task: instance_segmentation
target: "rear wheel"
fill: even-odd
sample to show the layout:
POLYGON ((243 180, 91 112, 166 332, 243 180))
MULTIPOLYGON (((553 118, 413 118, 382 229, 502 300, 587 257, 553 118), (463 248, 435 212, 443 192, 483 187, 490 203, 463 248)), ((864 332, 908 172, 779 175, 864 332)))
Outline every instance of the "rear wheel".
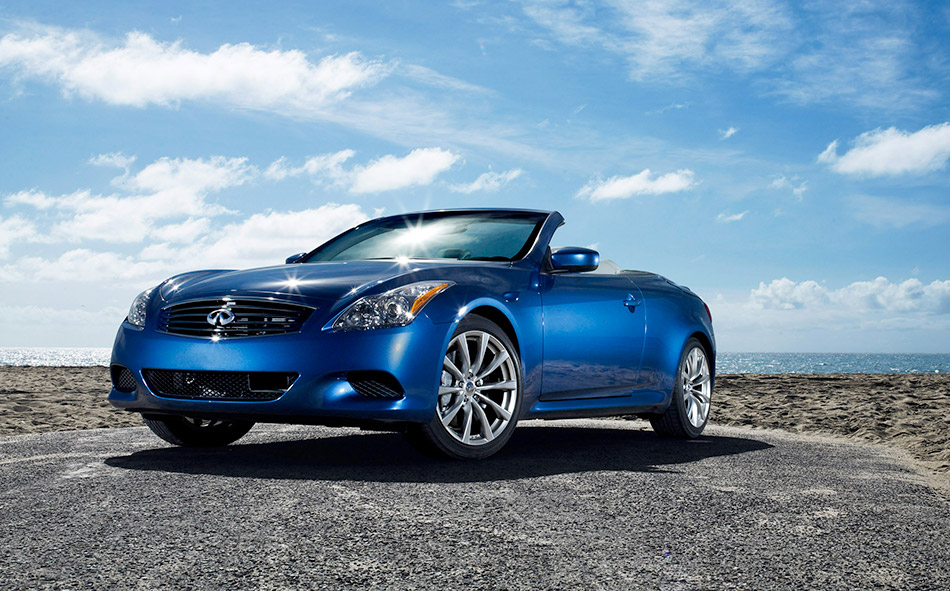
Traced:
POLYGON ((172 444, 187 447, 213 447, 224 446, 236 441, 245 435, 253 426, 254 422, 242 421, 212 420, 178 416, 155 416, 143 415, 143 420, 153 433, 162 439, 172 444))
POLYGON ((444 355, 435 416, 431 423, 411 426, 407 432, 410 442, 425 453, 456 459, 483 459, 499 451, 511 436, 520 414, 522 402, 522 383, 520 361, 516 350, 504 331, 487 319, 477 316, 470 316, 462 321, 450 341, 444 355))
POLYGON ((653 430, 662 435, 685 438, 695 438, 701 434, 708 420, 712 393, 712 377, 709 360, 705 349, 697 339, 692 338, 687 341, 682 354, 675 382, 670 406, 663 415, 651 418, 653 430))

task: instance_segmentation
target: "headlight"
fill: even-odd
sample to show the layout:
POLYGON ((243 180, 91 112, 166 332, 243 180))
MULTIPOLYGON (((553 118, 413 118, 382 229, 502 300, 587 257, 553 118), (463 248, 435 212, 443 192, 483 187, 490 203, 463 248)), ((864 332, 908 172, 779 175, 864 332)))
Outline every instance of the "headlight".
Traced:
POLYGON ((147 306, 151 295, 155 288, 151 288, 142 292, 134 299, 129 311, 126 321, 135 326, 144 327, 145 323, 147 306))
POLYGON ((348 307, 333 324, 333 328, 339 330, 364 330, 402 326, 408 325, 431 299, 455 283, 447 281, 428 281, 406 285, 378 295, 363 297, 348 307))

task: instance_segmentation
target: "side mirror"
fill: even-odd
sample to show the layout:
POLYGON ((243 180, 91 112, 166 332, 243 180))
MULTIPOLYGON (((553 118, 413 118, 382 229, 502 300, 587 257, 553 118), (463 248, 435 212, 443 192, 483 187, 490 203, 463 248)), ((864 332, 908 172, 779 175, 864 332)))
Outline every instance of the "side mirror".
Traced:
POLYGON ((289 257, 285 260, 285 264, 293 264, 297 263, 309 253, 304 252, 302 253, 298 253, 293 255, 289 257))
POLYGON ((582 272, 593 271, 597 269, 599 265, 599 253, 591 249, 579 247, 564 247, 559 249, 551 255, 551 261, 554 272, 582 272))

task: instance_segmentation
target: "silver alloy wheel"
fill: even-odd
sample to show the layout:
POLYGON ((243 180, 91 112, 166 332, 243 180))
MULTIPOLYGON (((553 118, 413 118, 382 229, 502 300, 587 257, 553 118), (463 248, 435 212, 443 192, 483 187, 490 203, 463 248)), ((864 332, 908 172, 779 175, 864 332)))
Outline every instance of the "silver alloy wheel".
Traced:
POLYGON ((478 446, 491 442, 503 432, 511 420, 517 404, 518 386, 515 361, 505 345, 497 338, 482 330, 471 330, 455 336, 450 343, 444 357, 438 405, 438 411, 441 423, 447 432, 455 439, 465 445, 478 446))
POLYGON ((687 418, 693 427, 700 428, 705 424, 709 411, 712 387, 709 366, 704 349, 696 345, 687 355, 683 366, 681 378, 687 418))

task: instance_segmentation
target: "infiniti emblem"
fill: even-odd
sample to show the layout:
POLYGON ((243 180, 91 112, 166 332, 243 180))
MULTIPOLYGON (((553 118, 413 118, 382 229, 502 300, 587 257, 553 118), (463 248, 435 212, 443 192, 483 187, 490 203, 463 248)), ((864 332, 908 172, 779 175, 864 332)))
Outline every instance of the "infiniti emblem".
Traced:
POLYGON ((213 326, 223 327, 234 321, 235 316, 232 310, 226 307, 214 310, 208 314, 206 318, 207 322, 213 326))

